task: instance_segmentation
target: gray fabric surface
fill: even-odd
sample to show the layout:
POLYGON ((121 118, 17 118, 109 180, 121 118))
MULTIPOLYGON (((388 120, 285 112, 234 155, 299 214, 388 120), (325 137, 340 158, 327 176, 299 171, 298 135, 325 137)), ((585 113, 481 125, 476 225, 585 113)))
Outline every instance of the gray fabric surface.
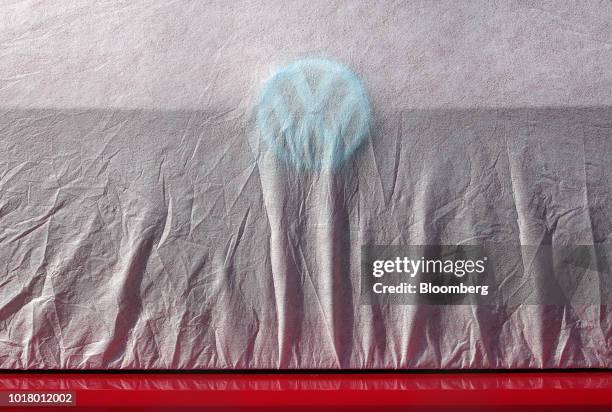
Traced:
POLYGON ((612 230, 612 108, 612 2, 323 2, 319 1, 147 2, 46 2, 4 1, 0 26, 0 368, 515 368, 612 367, 612 315, 607 307, 368 306, 360 304, 360 247, 365 244, 441 244, 476 243, 481 239, 520 244, 609 244, 612 230), (262 140, 253 114, 264 84, 279 67, 310 56, 330 58, 350 68, 366 88, 372 110, 370 133, 355 153, 336 169, 303 170, 279 158, 262 140))

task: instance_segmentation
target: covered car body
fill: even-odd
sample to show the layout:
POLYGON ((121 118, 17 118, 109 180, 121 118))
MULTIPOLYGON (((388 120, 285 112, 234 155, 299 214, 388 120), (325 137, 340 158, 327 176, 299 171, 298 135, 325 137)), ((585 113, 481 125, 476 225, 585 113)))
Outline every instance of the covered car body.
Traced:
POLYGON ((454 2, 268 1, 204 2, 32 2, 3 1, 0 29, 0 368, 118 369, 419 368, 611 368, 612 314, 603 300, 576 306, 488 306, 366 305, 360 299, 360 247, 370 244, 458 244, 489 240, 518 245, 562 244, 609 245, 612 221, 610 168, 612 164, 612 4, 604 2, 454 2), (263 139, 257 113, 266 85, 280 69, 303 59, 334 61, 354 74, 368 96, 368 130, 356 148, 331 167, 302 167, 284 159, 263 139))

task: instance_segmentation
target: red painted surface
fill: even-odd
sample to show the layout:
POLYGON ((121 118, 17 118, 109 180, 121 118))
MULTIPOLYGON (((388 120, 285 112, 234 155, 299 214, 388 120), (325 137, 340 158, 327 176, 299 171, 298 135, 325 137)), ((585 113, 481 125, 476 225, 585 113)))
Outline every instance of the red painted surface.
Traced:
POLYGON ((588 406, 612 410, 612 372, 545 372, 541 373, 444 373, 404 374, 214 374, 82 374, 76 373, 54 374, 0 374, 0 390, 20 392, 37 391, 71 391, 75 393, 77 407, 135 407, 146 408, 163 406, 174 407, 283 407, 314 407, 321 408, 340 407, 371 407, 381 411, 386 407, 408 406, 431 407, 462 407, 454 410, 467 410, 471 407, 548 406, 588 406))

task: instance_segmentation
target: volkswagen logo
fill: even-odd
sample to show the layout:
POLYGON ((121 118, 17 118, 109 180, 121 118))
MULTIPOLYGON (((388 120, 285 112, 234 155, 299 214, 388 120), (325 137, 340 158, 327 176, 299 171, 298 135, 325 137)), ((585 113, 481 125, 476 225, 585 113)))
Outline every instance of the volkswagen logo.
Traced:
POLYGON ((276 156, 299 168, 310 169, 336 168, 343 164, 355 151, 367 135, 369 130, 371 111, 367 95, 359 79, 347 68, 333 61, 322 59, 304 59, 282 68, 266 83, 257 107, 257 123, 261 138, 276 156))

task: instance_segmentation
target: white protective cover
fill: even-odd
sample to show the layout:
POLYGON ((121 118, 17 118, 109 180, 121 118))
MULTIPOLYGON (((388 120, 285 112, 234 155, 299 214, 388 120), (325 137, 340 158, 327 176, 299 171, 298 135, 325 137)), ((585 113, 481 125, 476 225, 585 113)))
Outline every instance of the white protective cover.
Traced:
POLYGON ((446 1, 94 1, 48 1, 2 0, 0 23, 0 368, 182 368, 527 368, 612 367, 612 314, 603 303, 580 307, 402 306, 363 305, 360 301, 360 247, 367 244, 458 244, 492 240, 519 245, 612 243, 612 2, 446 1), (283 159, 261 140, 255 112, 266 83, 278 69, 308 58, 333 60, 351 70, 366 91, 371 111, 369 131, 361 145, 335 168, 301 168, 283 159))

